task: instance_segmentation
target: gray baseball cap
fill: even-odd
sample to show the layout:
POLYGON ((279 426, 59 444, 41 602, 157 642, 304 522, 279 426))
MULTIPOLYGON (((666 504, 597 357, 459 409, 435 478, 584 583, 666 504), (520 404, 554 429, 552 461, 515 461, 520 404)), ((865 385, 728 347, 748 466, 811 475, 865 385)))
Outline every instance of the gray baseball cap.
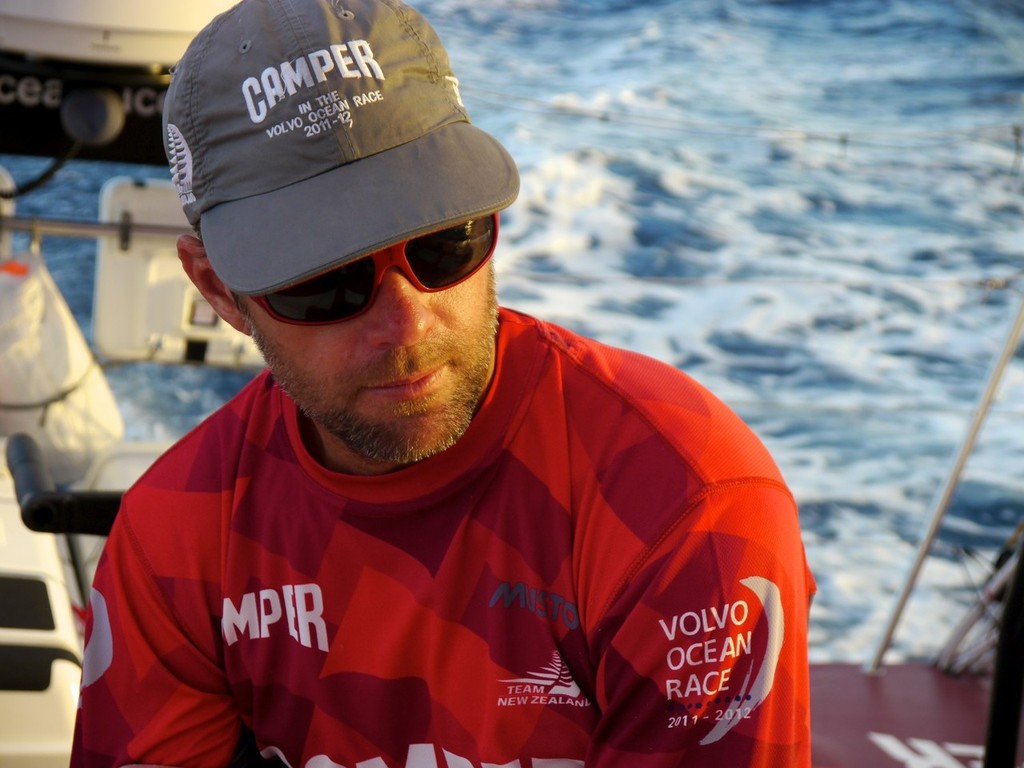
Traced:
POLYGON ((515 163, 498 141, 470 123, 447 54, 435 32, 418 12, 397 0, 243 0, 200 31, 176 66, 163 111, 165 148, 184 211, 193 226, 199 222, 209 258, 220 279, 233 291, 251 295, 273 291, 390 245, 508 207, 518 195, 519 178, 515 163))

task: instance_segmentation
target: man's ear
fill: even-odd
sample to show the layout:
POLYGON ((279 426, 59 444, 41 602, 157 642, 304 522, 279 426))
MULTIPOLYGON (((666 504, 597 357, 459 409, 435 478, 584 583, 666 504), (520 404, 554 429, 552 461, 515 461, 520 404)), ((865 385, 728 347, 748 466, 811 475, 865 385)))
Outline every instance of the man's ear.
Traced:
POLYGON ((187 275, 205 299, 223 320, 239 331, 249 334, 248 326, 236 303, 234 295, 220 279, 212 268, 201 240, 192 234, 182 234, 177 241, 178 257, 187 275))

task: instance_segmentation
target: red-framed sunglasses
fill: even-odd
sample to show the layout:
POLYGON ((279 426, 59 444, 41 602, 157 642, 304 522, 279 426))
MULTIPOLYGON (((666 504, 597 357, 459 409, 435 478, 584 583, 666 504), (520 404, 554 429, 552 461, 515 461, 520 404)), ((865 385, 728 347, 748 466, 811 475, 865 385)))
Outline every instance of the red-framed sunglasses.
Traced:
POLYGON ((271 293, 252 296, 253 300, 270 315, 281 322, 302 325, 323 325, 353 319, 369 309, 373 304, 386 271, 392 267, 397 267, 419 291, 437 292, 454 286, 469 278, 485 264, 496 247, 499 216, 495 213, 439 231, 413 238, 403 243, 376 252, 292 286, 271 293))

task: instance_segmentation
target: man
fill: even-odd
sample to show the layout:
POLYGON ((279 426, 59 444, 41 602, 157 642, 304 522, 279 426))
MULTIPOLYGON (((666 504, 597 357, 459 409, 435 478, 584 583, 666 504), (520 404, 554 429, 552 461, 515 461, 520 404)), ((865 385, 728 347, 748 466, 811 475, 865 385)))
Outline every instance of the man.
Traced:
POLYGON ((127 494, 95 579, 73 765, 236 765, 254 756, 299 768, 555 767, 810 766, 806 613, 813 585, 803 554, 794 502, 765 448, 730 410, 682 373, 639 355, 609 348, 497 305, 492 263, 500 212, 517 197, 518 172, 502 146, 469 123, 442 44, 419 14, 395 0, 245 0, 199 34, 177 68, 165 105, 167 148, 185 211, 202 236, 182 236, 178 253, 190 278, 223 319, 256 339, 270 368, 157 462, 127 494))

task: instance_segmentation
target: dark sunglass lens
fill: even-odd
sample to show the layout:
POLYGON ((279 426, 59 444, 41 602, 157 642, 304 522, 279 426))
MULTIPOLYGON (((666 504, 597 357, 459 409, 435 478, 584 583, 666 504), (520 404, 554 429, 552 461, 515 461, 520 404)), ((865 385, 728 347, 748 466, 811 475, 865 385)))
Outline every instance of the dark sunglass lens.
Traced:
POLYGON ((372 295, 374 284, 374 264, 372 259, 364 258, 315 278, 271 294, 266 295, 267 302, 274 311, 288 319, 309 323, 329 322, 346 318, 365 308, 372 295))
POLYGON ((433 289, 440 288, 453 284, 464 278, 480 266, 492 250, 494 238, 494 217, 488 217, 471 220, 464 224, 410 240, 406 246, 406 257, 416 276, 425 287, 433 289))

